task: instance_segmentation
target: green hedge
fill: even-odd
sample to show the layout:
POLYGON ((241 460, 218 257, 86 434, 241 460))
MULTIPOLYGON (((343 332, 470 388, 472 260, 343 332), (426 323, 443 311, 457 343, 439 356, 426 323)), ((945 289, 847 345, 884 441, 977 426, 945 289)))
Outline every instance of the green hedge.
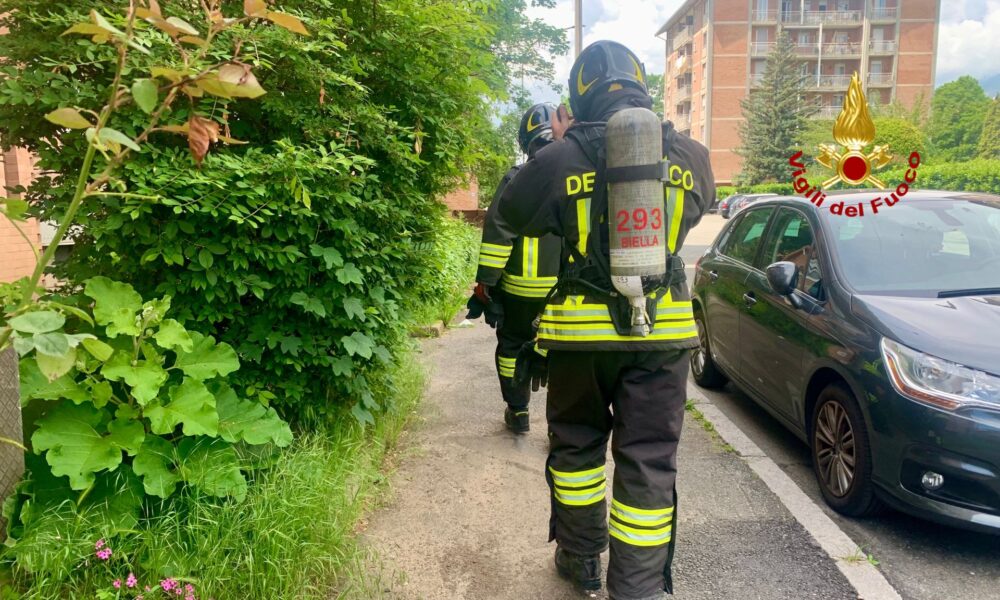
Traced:
MULTIPOLYGON (((116 175, 113 189, 155 198, 92 198, 81 209, 75 247, 55 274, 71 285, 98 274, 130 283, 145 297, 172 296, 174 311, 187 327, 231 344, 239 353, 242 367, 232 383, 251 397, 266 390, 283 417, 313 424, 352 406, 357 417, 368 421, 380 408, 371 391, 393 360, 409 327, 407 317, 428 300, 445 301, 460 287, 469 244, 437 201, 481 160, 480 133, 490 125, 488 103, 503 85, 499 61, 491 52, 490 2, 445 3, 416 0, 284 0, 280 7, 301 17, 311 35, 305 38, 263 23, 219 35, 252 52, 246 58, 267 94, 251 102, 208 97, 176 104, 164 121, 177 126, 194 114, 225 125, 232 137, 249 143, 244 146, 214 146, 201 166, 194 165, 183 136, 156 132, 116 175)), ((61 33, 96 9, 123 30, 126 0, 69 0, 41 5, 35 0, 8 0, 0 19, 0 57, 0 138, 7 144, 26 146, 38 155, 41 175, 26 194, 36 216, 48 219, 65 211, 85 147, 81 132, 67 132, 42 118, 58 106, 100 107, 112 82, 115 48, 61 33)), ((171 40, 149 35, 147 54, 131 52, 127 66, 130 76, 174 63, 171 40)), ((125 104, 109 125, 134 138, 148 117, 132 104, 125 104)), ((163 2, 164 13, 205 28, 199 2, 163 2)), ((241 15, 245 3, 231 0, 221 4, 224 16, 241 15)))

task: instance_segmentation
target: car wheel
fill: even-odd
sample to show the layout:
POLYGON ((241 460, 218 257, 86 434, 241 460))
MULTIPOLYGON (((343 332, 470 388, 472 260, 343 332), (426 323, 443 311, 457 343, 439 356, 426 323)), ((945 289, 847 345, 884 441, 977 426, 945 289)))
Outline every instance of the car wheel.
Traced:
POLYGON ((699 386, 711 389, 723 387, 728 380, 713 360, 709 348, 709 341, 702 313, 696 311, 695 318, 699 340, 699 347, 691 352, 690 361, 692 373, 695 381, 699 386))
POLYGON ((884 506, 876 495, 872 477, 872 462, 869 438, 861 410, 849 389, 843 383, 835 383, 828 386, 820 393, 813 416, 810 438, 814 472, 825 500, 837 512, 854 517, 872 516, 882 511, 884 506))

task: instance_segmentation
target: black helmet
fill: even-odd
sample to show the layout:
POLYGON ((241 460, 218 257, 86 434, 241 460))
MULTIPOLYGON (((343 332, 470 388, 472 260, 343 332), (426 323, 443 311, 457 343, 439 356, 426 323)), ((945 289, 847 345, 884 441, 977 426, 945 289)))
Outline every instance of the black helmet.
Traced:
POLYGON ((525 154, 531 154, 532 144, 539 140, 552 141, 552 132, 551 123, 555 116, 557 109, 553 104, 541 103, 533 106, 523 114, 518 131, 518 142, 521 149, 525 154))
POLYGON ((596 96, 623 87, 632 87, 648 94, 645 70, 638 57, 624 45, 610 41, 598 41, 585 48, 576 60, 570 72, 570 104, 574 117, 579 120, 586 120, 593 117, 588 112, 596 96))

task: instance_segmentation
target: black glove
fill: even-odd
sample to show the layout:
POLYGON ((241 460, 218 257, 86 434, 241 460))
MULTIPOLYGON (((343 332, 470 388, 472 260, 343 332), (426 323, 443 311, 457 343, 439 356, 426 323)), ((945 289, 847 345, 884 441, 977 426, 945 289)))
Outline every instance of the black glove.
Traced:
POLYGON ((492 289, 482 283, 478 283, 473 294, 468 300, 467 305, 468 313, 466 319, 476 319, 485 314, 485 322, 493 328, 502 327, 504 313, 502 305, 493 298, 492 289))
POLYGON ((524 385, 530 380, 531 390, 535 392, 547 385, 548 371, 547 356, 537 350, 535 341, 531 341, 523 345, 517 354, 515 365, 514 383, 519 386, 524 385))

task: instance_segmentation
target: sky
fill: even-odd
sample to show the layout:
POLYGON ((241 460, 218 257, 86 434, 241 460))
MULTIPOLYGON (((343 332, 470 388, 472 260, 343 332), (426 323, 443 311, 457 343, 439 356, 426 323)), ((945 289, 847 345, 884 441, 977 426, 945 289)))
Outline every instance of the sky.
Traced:
MULTIPOLYGON (((993 92, 1000 91, 1000 35, 1000 0, 941 0, 942 10, 938 45, 936 85, 942 84, 969 73, 982 81, 993 80, 993 92)), ((584 28, 583 45, 602 39, 614 40, 629 46, 643 60, 649 73, 662 73, 664 69, 664 41, 655 37, 655 33, 685 0, 583 0, 584 28)), ((560 28, 572 28, 574 19, 573 0, 557 0, 557 7, 550 9, 531 7, 528 14, 560 28)), ((566 82, 573 58, 569 55, 555 58, 557 81, 566 82)), ((532 90, 539 100, 558 102, 560 95, 547 86, 538 84, 532 90)), ((573 32, 568 32, 571 49, 573 32)))

